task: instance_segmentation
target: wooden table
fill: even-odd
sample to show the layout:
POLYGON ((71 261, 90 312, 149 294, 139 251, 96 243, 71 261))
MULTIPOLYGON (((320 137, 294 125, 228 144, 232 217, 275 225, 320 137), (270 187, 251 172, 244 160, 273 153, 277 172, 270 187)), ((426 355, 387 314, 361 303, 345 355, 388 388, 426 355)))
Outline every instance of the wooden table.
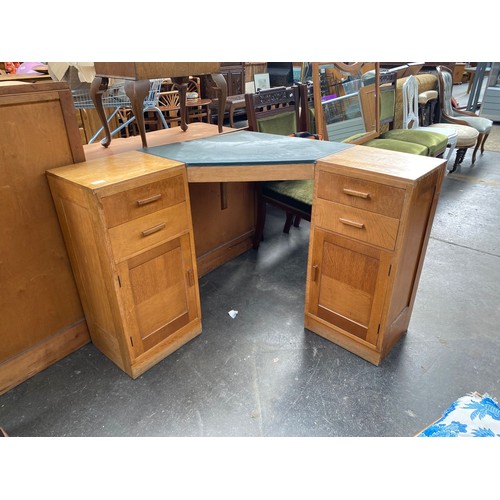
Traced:
MULTIPOLYGON (((125 79, 124 89, 132 104, 132 110, 136 119, 142 142, 143 147, 147 147, 147 143, 144 122, 143 103, 150 89, 150 80, 170 77, 172 81, 178 85, 180 102, 181 118, 181 129, 186 130, 188 126, 187 122, 186 99, 187 88, 190 76, 197 75, 210 75, 219 101, 219 109, 224 110, 227 94, 227 83, 223 76, 219 73, 220 63, 212 62, 95 62, 96 76, 90 87, 90 94, 102 123, 106 137, 100 143, 107 148, 111 142, 111 136, 102 102, 102 96, 108 86, 109 78, 125 79)), ((223 120, 219 118, 219 132, 222 132, 223 120)))

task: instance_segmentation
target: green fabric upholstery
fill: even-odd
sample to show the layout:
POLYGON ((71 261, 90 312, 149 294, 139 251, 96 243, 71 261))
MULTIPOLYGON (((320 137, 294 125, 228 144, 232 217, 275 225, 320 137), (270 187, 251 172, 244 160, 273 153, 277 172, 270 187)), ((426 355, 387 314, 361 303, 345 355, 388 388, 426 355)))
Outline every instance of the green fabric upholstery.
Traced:
POLYGON ((392 120, 394 116, 395 102, 395 90, 381 90, 380 95, 380 121, 384 122, 388 120, 392 120))
POLYGON ((355 134, 342 140, 341 142, 344 143, 348 143, 366 135, 366 133, 365 132, 361 133, 355 134))
POLYGON ((308 109, 309 111, 309 117, 310 127, 308 128, 312 129, 307 131, 310 132, 313 134, 317 133, 316 132, 315 119, 315 112, 313 107, 309 107, 308 109))
POLYGON ((435 156, 445 151, 448 141, 448 136, 435 132, 419 130, 405 129, 393 129, 395 130, 390 130, 384 133, 380 136, 383 139, 391 139, 413 143, 427 147, 429 151, 428 156, 435 156))
POLYGON ((365 146, 373 147, 377 148, 390 150, 412 154, 420 155, 424 156, 428 156, 428 148, 424 146, 415 143, 409 142, 400 141, 395 139, 391 139, 377 138, 379 139, 374 139, 363 144, 365 146))
POLYGON ((263 194, 297 209, 310 213, 312 204, 313 186, 313 180, 297 180, 292 181, 271 181, 263 183, 262 192, 263 194))
POLYGON ((257 122, 258 132, 280 135, 287 135, 298 132, 297 129, 295 112, 291 111, 277 115, 259 119, 257 122))

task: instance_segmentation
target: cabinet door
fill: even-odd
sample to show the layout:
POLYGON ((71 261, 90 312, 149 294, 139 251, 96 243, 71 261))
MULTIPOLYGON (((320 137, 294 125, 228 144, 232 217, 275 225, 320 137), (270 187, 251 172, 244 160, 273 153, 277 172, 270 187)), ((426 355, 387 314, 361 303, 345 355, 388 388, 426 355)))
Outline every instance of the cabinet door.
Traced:
POLYGON ((194 252, 191 247, 190 234, 186 234, 148 250, 119 264, 121 289, 123 293, 124 314, 125 318, 124 327, 130 344, 129 348, 133 359, 156 345, 194 320, 200 317, 200 308, 196 269, 194 265, 194 252))
POLYGON ((314 229, 309 265, 308 293, 307 312, 327 322, 334 328, 376 346, 382 316, 382 311, 390 270, 391 254, 380 249, 354 241, 338 235, 318 229, 314 229))

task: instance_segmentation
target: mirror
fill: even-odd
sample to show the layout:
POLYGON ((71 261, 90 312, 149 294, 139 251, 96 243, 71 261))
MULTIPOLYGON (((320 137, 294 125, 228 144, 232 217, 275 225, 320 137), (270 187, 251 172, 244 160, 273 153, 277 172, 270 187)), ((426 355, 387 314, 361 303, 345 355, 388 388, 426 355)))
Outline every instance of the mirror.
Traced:
POLYGON ((332 62, 322 62, 320 63, 312 63, 312 71, 315 123, 317 132, 323 135, 324 140, 340 142, 344 141, 356 144, 360 144, 379 136, 379 109, 377 89, 380 81, 379 68, 379 63, 357 62, 352 63, 332 62))

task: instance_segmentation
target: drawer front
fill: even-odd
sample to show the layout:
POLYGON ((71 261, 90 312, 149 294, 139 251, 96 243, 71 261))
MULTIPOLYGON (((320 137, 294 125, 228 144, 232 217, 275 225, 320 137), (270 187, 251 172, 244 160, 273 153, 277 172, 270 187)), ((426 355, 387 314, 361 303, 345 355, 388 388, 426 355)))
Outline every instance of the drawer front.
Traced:
POLYGON ((109 229, 111 244, 115 261, 120 262, 141 251, 177 236, 190 230, 190 224, 186 202, 175 205, 109 229))
POLYGON ((368 243, 384 249, 394 250, 399 226, 399 219, 397 219, 355 208, 349 206, 318 199, 314 208, 314 219, 315 225, 324 229, 368 243))
POLYGON ((178 174, 165 179, 102 198, 102 203, 107 227, 111 228, 127 222, 180 203, 186 200, 184 174, 178 174))
POLYGON ((399 218, 401 215, 405 194, 405 190, 403 189, 379 183, 332 173, 320 170, 319 173, 317 197, 322 199, 347 205, 394 218, 399 218))

